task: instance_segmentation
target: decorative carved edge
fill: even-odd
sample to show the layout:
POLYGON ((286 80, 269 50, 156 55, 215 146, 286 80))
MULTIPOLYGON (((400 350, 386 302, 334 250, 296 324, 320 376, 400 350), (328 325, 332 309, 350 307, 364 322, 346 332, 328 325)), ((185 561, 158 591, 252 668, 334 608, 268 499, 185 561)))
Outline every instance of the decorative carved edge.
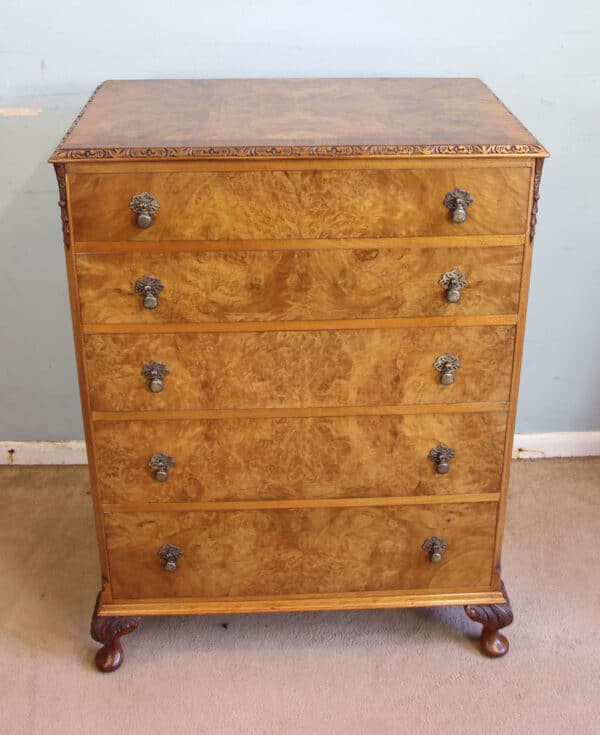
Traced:
POLYGON ((69 156, 62 155, 65 151, 61 149, 67 139, 77 125, 87 109, 90 105, 103 84, 99 84, 95 89, 69 128, 60 141, 56 149, 48 161, 53 162, 60 158, 69 158, 69 156))
POLYGON ((102 648, 97 651, 95 658, 96 668, 105 673, 115 671, 123 663, 123 652, 120 637, 132 632, 137 628, 141 617, 126 617, 98 616, 102 591, 97 597, 90 628, 91 637, 97 642, 102 644, 102 648))
MULTIPOLYGON (((217 146, 121 148, 85 148, 75 149, 61 148, 67 134, 50 159, 52 161, 62 160, 141 159, 151 159, 162 158, 171 159, 284 158, 311 158, 315 157, 338 158, 365 157, 447 156, 475 155, 484 156, 495 156, 499 155, 518 156, 547 155, 545 150, 541 144, 483 144, 401 145, 390 144, 378 145, 305 145, 283 146, 217 146)), ((72 126, 69 133, 82 116, 94 95, 93 95, 72 126)))
POLYGON ((536 159, 535 164, 533 187, 533 199, 531 215, 530 232, 530 242, 533 241, 535 234, 535 230, 537 222, 538 206, 540 195, 540 184, 544 159, 536 159))
POLYGON ((49 160, 52 163, 63 160, 98 160, 105 159, 116 160, 165 158, 169 159, 260 158, 308 158, 317 157, 336 158, 359 157, 452 156, 468 155, 493 156, 499 155, 516 156, 548 156, 546 149, 540 143, 520 144, 456 144, 410 145, 385 144, 377 145, 334 145, 242 146, 128 147, 94 148, 63 148, 68 138, 83 116, 103 85, 99 84, 94 91, 61 140, 49 160))
POLYGON ((484 625, 498 629, 506 627, 512 623, 514 618, 510 602, 498 603, 487 605, 477 605, 465 606, 465 611, 469 618, 484 625))
POLYGON ((504 585, 502 582, 502 592, 506 599, 506 603, 483 605, 465 605, 465 612, 470 619, 483 625, 481 636, 481 647, 484 654, 491 657, 499 657, 505 655, 509 649, 509 642, 505 636, 499 633, 499 629, 509 626, 514 620, 512 608, 504 585))
POLYGON ((55 173, 57 180, 59 192, 59 199, 58 204, 60 208, 64 247, 69 250, 70 244, 70 229, 67 206, 66 182, 65 177, 65 164, 54 164, 55 173))

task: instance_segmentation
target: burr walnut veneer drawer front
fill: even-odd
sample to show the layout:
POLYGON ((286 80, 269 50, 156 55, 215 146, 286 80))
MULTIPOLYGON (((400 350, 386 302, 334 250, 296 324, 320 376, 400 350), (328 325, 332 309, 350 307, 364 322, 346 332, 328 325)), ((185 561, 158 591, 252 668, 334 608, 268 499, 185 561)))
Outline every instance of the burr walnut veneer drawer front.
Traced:
POLYGON ((95 424, 95 456, 99 467, 98 480, 102 501, 106 503, 263 500, 482 493, 499 491, 506 425, 506 413, 488 413, 321 417, 309 418, 248 418, 196 420, 100 421, 95 424), (454 453, 448 474, 440 474, 428 455, 440 443, 449 446, 454 453))
POLYGON ((138 323, 217 322, 407 317, 424 316, 477 316, 517 313, 523 248, 517 247, 299 250, 216 252, 170 252, 163 247, 155 252, 93 255, 79 255, 77 262, 82 319, 86 323, 138 323), (467 283, 458 303, 449 303, 446 290, 438 283, 445 273, 456 269, 464 273, 467 283), (157 289, 158 307, 154 300, 144 306, 144 283, 151 289, 157 289), (158 280, 142 281, 146 275, 158 280))
POLYGON ((118 598, 224 597, 412 589, 472 588, 489 586, 491 578, 496 515, 496 503, 485 503, 223 511, 109 513, 104 516, 113 595, 118 598), (173 544, 183 552, 175 571, 166 571, 157 551, 166 544, 173 544), (440 563, 432 563, 422 545, 430 537, 442 538, 448 543, 440 563))
POLYGON ((85 348, 92 409, 101 411, 211 409, 238 409, 337 406, 374 406, 422 403, 501 402, 508 400, 515 327, 501 326, 455 327, 235 333, 139 334, 92 334, 86 336, 85 348), (461 360, 453 385, 443 385, 433 363, 449 352, 461 360), (157 371, 168 376, 155 380, 157 371))
POLYGON ((457 162, 456 167, 375 170, 371 169, 169 173, 69 174, 70 197, 74 237, 79 241, 134 240, 224 240, 390 237, 423 235, 500 234, 524 233, 531 172, 530 167, 462 167, 457 162), (138 227, 136 215, 128 208, 133 196, 146 192, 155 197, 160 208, 147 228, 138 227), (454 223, 452 212, 444 204, 446 195, 457 188, 468 192, 472 199, 465 222, 454 223))

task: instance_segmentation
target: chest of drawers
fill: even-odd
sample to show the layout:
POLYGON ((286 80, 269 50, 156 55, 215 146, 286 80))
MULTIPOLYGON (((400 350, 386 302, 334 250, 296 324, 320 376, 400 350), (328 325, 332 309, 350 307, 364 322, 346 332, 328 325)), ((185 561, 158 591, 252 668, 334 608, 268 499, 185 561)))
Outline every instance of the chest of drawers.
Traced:
POLYGON ((136 627, 141 616, 448 605, 464 605, 468 616, 482 624, 482 650, 491 657, 505 654, 509 644, 500 630, 513 620, 499 570, 532 248, 542 163, 547 153, 480 81, 467 79, 109 81, 100 86, 51 158, 57 172, 77 359, 103 583, 92 618, 92 636, 102 644, 95 661, 100 671, 114 671, 122 661, 121 637, 136 627))

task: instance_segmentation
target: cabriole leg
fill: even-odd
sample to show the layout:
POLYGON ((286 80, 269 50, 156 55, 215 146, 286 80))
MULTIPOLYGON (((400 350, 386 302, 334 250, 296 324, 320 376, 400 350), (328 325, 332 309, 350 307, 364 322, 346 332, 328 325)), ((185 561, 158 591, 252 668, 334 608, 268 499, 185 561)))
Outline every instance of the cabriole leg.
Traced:
POLYGON ((465 606, 465 611, 469 618, 483 625, 481 636, 481 648, 483 653, 490 657, 502 657, 509 651, 509 641, 499 630, 513 623, 513 612, 503 583, 502 589, 507 602, 502 604, 480 605, 471 605, 465 606))
POLYGON ((96 653, 95 660, 96 667, 102 672, 106 673, 114 671, 123 663, 123 650, 120 639, 124 635, 132 632, 137 628, 140 617, 121 617, 99 616, 97 613, 100 601, 100 593, 97 598, 91 623, 91 635, 94 640, 102 644, 102 648, 96 653))

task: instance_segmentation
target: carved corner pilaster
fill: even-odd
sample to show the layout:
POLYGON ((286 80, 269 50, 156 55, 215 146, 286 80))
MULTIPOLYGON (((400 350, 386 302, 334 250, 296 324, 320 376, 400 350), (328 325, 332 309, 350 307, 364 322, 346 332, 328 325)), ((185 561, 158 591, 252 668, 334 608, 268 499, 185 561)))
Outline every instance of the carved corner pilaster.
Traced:
POLYGON ((131 633, 136 629, 140 621, 140 617, 123 617, 99 616, 98 611, 100 603, 101 593, 98 593, 91 623, 91 637, 97 642, 102 644, 102 648, 96 653, 95 660, 96 667, 103 673, 108 673, 116 670, 122 664, 124 656, 122 645, 120 640, 121 636, 131 633))
POLYGON ((474 621, 482 624, 481 643, 482 652, 489 657, 501 657, 509 651, 509 641, 499 630, 513 623, 513 611, 503 583, 502 589, 506 602, 501 604, 479 605, 465 605, 465 611, 468 617, 474 621))
POLYGON ((530 242, 533 241, 535 234, 535 230, 537 222, 538 206, 540 195, 540 187, 541 177, 544 159, 538 157, 535 161, 534 179, 533 186, 533 200, 531 213, 530 232, 530 242))
POLYGON ((70 227, 68 215, 67 204, 66 182, 65 175, 65 164, 55 163, 54 166, 58 184, 59 194, 59 199, 58 203, 60 208, 64 246, 68 250, 70 246, 70 227))

